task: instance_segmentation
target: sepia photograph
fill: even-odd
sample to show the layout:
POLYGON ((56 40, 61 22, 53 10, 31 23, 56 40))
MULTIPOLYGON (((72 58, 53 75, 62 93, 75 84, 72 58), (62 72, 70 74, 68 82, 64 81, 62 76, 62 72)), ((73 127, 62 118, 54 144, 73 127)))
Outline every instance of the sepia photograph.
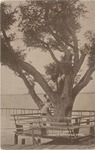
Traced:
POLYGON ((0 125, 0 150, 29 150, 34 149, 49 150, 53 149, 57 150, 64 149, 62 150, 75 149, 86 149, 95 150, 95 0, 13 0, 3 0, 0 2, 1 18, 1 90, 1 95, 0 116, 1 120, 0 125))

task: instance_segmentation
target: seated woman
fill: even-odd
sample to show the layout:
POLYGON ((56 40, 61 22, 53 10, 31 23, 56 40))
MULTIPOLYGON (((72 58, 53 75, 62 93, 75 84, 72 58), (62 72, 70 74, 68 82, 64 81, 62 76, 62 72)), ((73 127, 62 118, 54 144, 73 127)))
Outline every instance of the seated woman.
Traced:
MULTIPOLYGON (((50 111, 51 103, 49 99, 47 99, 45 104, 44 105, 41 110, 41 114, 44 116, 46 116, 49 112, 50 114, 50 111)), ((44 96, 46 98, 47 98, 45 94, 44 96)))

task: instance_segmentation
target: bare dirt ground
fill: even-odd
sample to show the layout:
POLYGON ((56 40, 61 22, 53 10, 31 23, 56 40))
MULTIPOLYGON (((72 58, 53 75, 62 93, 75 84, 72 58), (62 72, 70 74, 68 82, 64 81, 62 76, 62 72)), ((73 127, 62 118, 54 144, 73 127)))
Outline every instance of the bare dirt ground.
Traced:
MULTIPOLYGON (((61 142, 57 142, 49 141, 48 143, 48 140, 42 140, 42 144, 37 145, 33 146, 32 143, 32 138, 27 137, 26 140, 26 145, 22 145, 21 142, 22 137, 18 139, 20 140, 19 141, 18 145, 14 145, 13 142, 14 142, 13 139, 14 141, 13 132, 12 134, 8 134, 7 132, 7 138, 5 134, 6 141, 7 140, 5 145, 3 142, 1 148, 5 150, 17 150, 24 149, 22 150, 32 149, 36 149, 34 150, 39 149, 49 150, 54 149, 95 149, 95 137, 91 139, 87 139, 76 144, 72 144, 68 142, 69 143, 65 142, 67 143, 63 142, 65 143, 61 142)), ((3 137, 4 139, 4 134, 3 137)))

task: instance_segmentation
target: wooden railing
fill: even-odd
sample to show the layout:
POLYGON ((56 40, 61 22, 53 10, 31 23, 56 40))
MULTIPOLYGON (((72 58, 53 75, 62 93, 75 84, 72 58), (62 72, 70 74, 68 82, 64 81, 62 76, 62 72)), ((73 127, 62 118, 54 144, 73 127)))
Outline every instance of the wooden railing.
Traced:
POLYGON ((16 114, 26 114, 39 113, 39 110, 37 109, 32 109, 18 108, 0 108, 1 115, 5 115, 6 116, 16 114))
MULTIPOLYGON (((32 114, 22 114, 12 115, 14 118, 16 130, 15 131, 15 140, 14 138, 15 144, 18 144, 18 136, 21 135, 28 136, 32 136, 35 142, 35 137, 49 138, 53 139, 58 138, 67 138, 69 140, 77 140, 85 138, 92 137, 95 135, 95 115, 83 115, 78 116, 78 115, 74 117, 64 117, 64 122, 60 122, 48 121, 46 117, 47 116, 44 116, 40 113, 36 113, 32 114), (85 134, 84 128, 85 129, 87 130, 85 134)), ((91 113, 94 111, 90 111, 91 113)), ((74 112, 76 112, 75 110, 74 112)), ((80 110, 79 112, 81 112, 80 110)), ((84 112, 86 112, 85 110, 84 112)), ((95 111, 94 112, 95 114, 95 111)))
MULTIPOLYGON (((45 121, 39 116, 41 115, 39 110, 37 109, 32 109, 14 108, 0 108, 1 115, 11 116, 11 121, 15 123, 16 127, 13 126, 10 130, 15 130, 16 132, 14 142, 15 140, 15 144, 19 143, 17 142, 18 138, 18 134, 26 135, 30 135, 31 137, 32 133, 31 133, 33 130, 33 138, 34 138, 36 130, 40 129, 41 132, 42 128, 46 129, 44 130, 62 130, 63 132, 63 128, 65 131, 65 127, 68 131, 74 130, 72 131, 76 134, 78 131, 81 135, 81 132, 79 132, 79 129, 82 130, 86 128, 89 130, 89 133, 87 133, 87 136, 91 136, 95 135, 95 110, 73 110, 72 114, 73 114, 71 118, 66 118, 65 117, 66 121, 65 123, 49 122, 49 125, 47 121, 46 124, 45 121), (45 126, 43 128, 44 123, 47 125, 45 126), (71 122, 67 122, 70 120, 71 120, 71 122), (31 128, 33 129, 31 132, 31 128), (38 126, 39 123, 39 128, 38 126), (14 120, 13 118, 14 116, 14 120), (41 122, 42 124, 40 124, 41 122), (42 125, 42 127, 40 126, 42 125), (64 128, 63 127, 64 124, 64 128)), ((86 135, 83 133, 85 136, 86 138, 86 135)), ((8 128, 7 128, 8 130, 10 129, 8 128)), ((46 137, 47 139, 47 134, 46 137)), ((70 136, 72 136, 71 134, 70 136)), ((8 118, 9 120, 9 117, 8 118)))
MULTIPOLYGON (((19 108, 0 108, 1 115, 7 115, 20 114, 27 114, 38 113, 41 111, 38 109, 33 109, 19 108)), ((90 115, 95 115, 95 110, 73 110, 72 113, 73 116, 78 116, 76 115, 80 116, 85 115, 83 114, 90 115)))
POLYGON ((87 115, 95 115, 95 110, 73 110, 72 113, 73 116, 78 115, 78 116, 87 115))

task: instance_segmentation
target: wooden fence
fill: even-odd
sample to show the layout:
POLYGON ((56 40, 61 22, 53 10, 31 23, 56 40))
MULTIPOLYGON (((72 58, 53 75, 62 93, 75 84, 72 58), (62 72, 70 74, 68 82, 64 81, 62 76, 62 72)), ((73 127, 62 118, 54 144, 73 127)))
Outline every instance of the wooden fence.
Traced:
POLYGON ((37 109, 31 109, 17 108, 0 108, 1 115, 9 116, 15 114, 26 114, 39 113, 39 110, 37 109))
MULTIPOLYGON (((6 115, 20 114, 27 114, 38 113, 41 111, 37 109, 32 109, 18 108, 0 108, 0 111, 1 115, 5 115, 8 116, 6 115)), ((95 110, 73 110, 72 115, 75 116, 89 115, 92 116, 90 115, 95 115, 95 110)))
MULTIPOLYGON (((14 118, 14 119, 16 127, 14 128, 15 127, 10 128, 10 129, 14 130, 16 129, 15 139, 14 140, 16 144, 17 142, 19 133, 18 131, 22 132, 21 133, 21 135, 28 135, 29 133, 30 137, 35 128, 35 131, 39 129, 42 131, 43 127, 42 128, 40 127, 35 127, 39 122, 39 117, 40 111, 37 109, 32 109, 16 108, 0 108, 1 115, 3 116, 3 115, 7 117, 7 116, 11 116, 11 118, 13 114, 14 118), (32 131, 31 129, 32 127, 32 131)), ((94 137, 95 135, 95 110, 73 110, 72 115, 72 119, 75 120, 71 122, 72 124, 68 126, 69 125, 64 125, 64 129, 65 127, 68 131, 73 130, 74 130, 74 132, 80 129, 80 130, 79 134, 84 133, 80 131, 83 130, 86 128, 90 131, 85 136, 85 133, 83 137, 91 136, 92 137, 94 132, 94 137)), ((64 123, 59 123, 50 122, 48 127, 46 126, 45 125, 44 130, 50 130, 50 131, 54 129, 55 132, 55 129, 59 131, 59 129, 61 134, 63 132, 63 125, 64 123), (49 125, 52 124, 51 126, 49 125), (61 125, 61 124, 62 124, 62 128, 61 125), (62 129, 62 132, 61 131, 62 129)), ((50 138, 49 137, 48 135, 45 135, 46 138, 50 138)), ((9 129, 9 128, 6 129, 10 130, 9 129)), ((43 137, 42 134, 41 137, 43 137)), ((52 137, 53 139, 54 137, 54 136, 52 137)), ((72 136, 71 134, 70 136, 72 136)), ((12 120, 13 122, 13 119, 12 120)), ((50 137, 51 138, 51 135, 50 137)))
MULTIPOLYGON (((77 140, 77 141, 81 140, 85 138, 91 138, 95 136, 95 115, 93 114, 90 115, 90 113, 94 113, 91 111, 90 112, 85 110, 84 112, 89 114, 89 115, 85 114, 86 115, 82 114, 82 112, 83 111, 74 111, 73 113, 77 112, 75 115, 75 117, 64 117, 64 122, 60 122, 48 121, 45 115, 43 117, 41 113, 27 114, 18 114, 13 115, 16 129, 14 138, 15 144, 18 144, 18 137, 19 135, 23 136, 30 136, 33 138, 33 142, 35 145, 35 137, 45 138, 54 139, 67 139, 72 141, 72 142, 77 140), (81 116, 80 114, 78 117, 77 113, 79 114, 81 112, 81 116), (86 128, 86 133, 85 131, 86 128)), ((25 140, 24 138, 24 142, 25 144, 25 140)), ((93 112, 95 113, 95 111, 93 112)), ((37 144, 37 141, 36 142, 37 144)))

